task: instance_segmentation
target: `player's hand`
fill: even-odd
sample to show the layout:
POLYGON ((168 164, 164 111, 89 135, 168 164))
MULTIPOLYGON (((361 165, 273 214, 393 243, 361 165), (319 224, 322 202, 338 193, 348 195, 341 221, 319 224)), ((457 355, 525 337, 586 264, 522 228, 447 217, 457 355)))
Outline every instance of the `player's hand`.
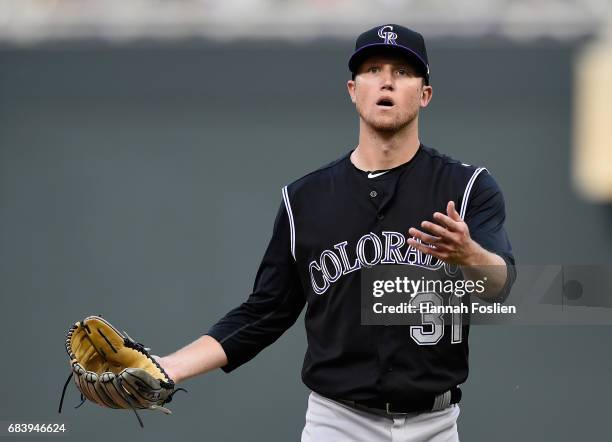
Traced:
POLYGON ((483 249, 473 240, 471 239, 468 226, 461 218, 456 209, 453 201, 449 201, 447 205, 447 214, 436 212, 432 215, 436 223, 425 221, 421 222, 421 227, 425 232, 412 227, 409 230, 409 234, 413 237, 408 239, 407 243, 423 253, 431 255, 449 264, 464 265, 472 265, 476 263, 483 249), (419 239, 421 242, 416 241, 415 238, 419 239))

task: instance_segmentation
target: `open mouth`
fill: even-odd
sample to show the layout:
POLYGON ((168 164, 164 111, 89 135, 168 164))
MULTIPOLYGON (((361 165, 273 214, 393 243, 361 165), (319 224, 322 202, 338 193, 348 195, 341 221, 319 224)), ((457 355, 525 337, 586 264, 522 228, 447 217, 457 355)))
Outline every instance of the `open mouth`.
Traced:
POLYGON ((389 98, 382 98, 378 100, 376 104, 379 106, 383 107, 387 107, 387 108, 395 106, 394 105, 393 100, 392 100, 389 98))

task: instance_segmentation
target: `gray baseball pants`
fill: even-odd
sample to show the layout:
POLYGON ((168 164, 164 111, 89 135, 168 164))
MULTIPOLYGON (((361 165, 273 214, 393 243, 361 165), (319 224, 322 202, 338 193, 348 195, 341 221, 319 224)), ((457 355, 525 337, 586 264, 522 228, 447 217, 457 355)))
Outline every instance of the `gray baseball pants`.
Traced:
POLYGON ((398 442, 459 442, 456 420, 461 412, 458 404, 453 404, 445 409, 433 412, 417 412, 385 417, 352 408, 320 395, 312 391, 309 396, 305 424, 301 438, 301 442, 398 442))

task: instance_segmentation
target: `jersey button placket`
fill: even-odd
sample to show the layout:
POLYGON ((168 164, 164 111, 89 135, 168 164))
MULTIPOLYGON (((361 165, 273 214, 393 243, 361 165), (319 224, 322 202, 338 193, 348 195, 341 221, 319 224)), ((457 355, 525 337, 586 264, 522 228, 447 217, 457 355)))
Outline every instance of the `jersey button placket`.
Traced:
MULTIPOLYGON (((371 190, 369 194, 369 195, 372 199, 376 198, 379 194, 376 190, 371 190)), ((384 219, 384 215, 382 212, 378 212, 376 216, 376 218, 380 221, 384 219)))

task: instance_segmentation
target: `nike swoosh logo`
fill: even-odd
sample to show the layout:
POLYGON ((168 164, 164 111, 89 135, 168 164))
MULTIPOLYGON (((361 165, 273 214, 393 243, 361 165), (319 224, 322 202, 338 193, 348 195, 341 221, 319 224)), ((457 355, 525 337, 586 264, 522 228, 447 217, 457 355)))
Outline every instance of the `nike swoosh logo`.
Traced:
POLYGON ((388 172, 389 171, 382 171, 384 172, 374 173, 368 173, 368 178, 375 178, 384 174, 388 172))

